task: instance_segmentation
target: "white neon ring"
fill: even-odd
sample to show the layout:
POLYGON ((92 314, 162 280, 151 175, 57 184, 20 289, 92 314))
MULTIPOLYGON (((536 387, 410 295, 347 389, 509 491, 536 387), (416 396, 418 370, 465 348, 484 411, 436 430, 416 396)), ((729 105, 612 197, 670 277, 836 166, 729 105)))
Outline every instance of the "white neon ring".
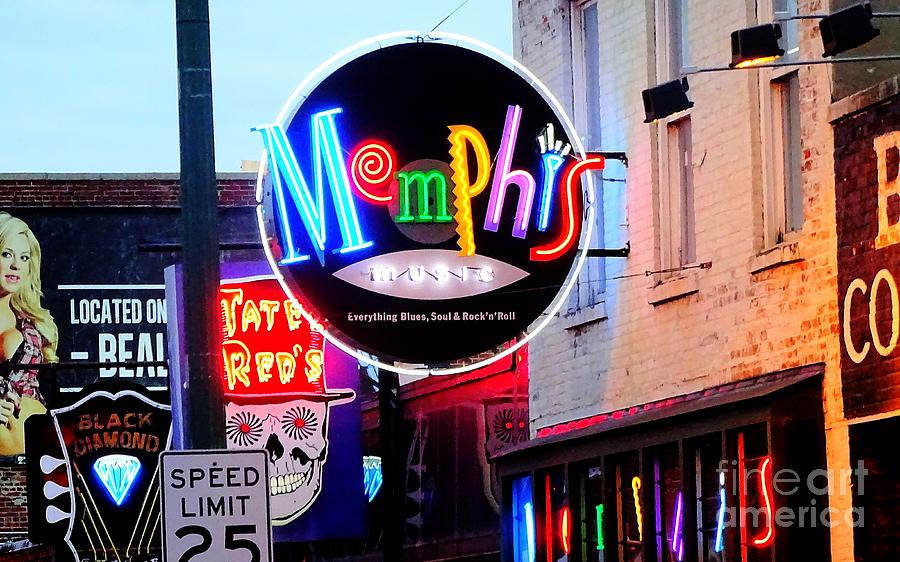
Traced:
MULTIPOLYGON (((364 54, 386 47, 420 40, 447 41, 459 47, 490 56, 493 60, 502 63, 528 81, 531 85, 551 107, 562 124, 578 157, 585 159, 585 151, 574 125, 557 99, 537 76, 517 61, 499 49, 473 38, 453 33, 439 33, 422 36, 418 31, 402 31, 376 36, 357 43, 340 51, 321 64, 299 84, 280 111, 276 122, 284 125, 291 120, 313 89, 332 73, 324 73, 332 67, 342 66, 345 60, 353 60, 364 54)), ((377 360, 360 350, 347 345, 328 331, 301 306, 301 311, 309 322, 321 330, 326 340, 363 363, 396 373, 416 376, 427 375, 448 375, 465 373, 490 365, 518 351, 546 327, 558 312, 578 278, 586 259, 586 252, 578 252, 574 266, 570 270, 562 289, 556 296, 537 325, 511 347, 487 359, 459 367, 445 368, 408 368, 377 360)), ((265 253, 275 275, 288 297, 300 304, 280 270, 272 255, 262 207, 264 179, 267 171, 268 154, 264 149, 261 157, 257 180, 257 217, 265 253)), ((579 249, 592 237, 594 217, 594 185, 591 175, 587 174, 583 183, 585 198, 584 220, 579 243, 579 249)))

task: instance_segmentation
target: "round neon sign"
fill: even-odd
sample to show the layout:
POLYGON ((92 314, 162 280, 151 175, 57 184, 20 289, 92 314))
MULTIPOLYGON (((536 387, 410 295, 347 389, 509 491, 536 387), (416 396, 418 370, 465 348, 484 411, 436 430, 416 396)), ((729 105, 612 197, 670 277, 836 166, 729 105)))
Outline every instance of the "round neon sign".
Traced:
POLYGON ((593 191, 588 171, 603 169, 603 157, 585 154, 570 122, 554 98, 530 72, 504 54, 472 40, 448 34, 426 38, 404 33, 376 38, 341 53, 321 67, 296 90, 274 123, 257 127, 265 149, 258 178, 259 222, 273 269, 288 293, 298 298, 312 321, 319 324, 330 341, 361 359, 398 372, 454 373, 476 368, 513 352, 537 333, 559 309, 585 259, 578 247, 591 233, 593 191))

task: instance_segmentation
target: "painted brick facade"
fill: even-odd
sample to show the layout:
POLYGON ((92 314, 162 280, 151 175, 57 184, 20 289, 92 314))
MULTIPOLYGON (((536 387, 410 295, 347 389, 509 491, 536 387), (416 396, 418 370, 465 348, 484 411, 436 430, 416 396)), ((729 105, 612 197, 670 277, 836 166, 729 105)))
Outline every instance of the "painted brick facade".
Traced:
MULTIPOLYGON (((710 269, 688 269, 673 275, 643 275, 660 269, 659 217, 661 170, 659 151, 664 150, 665 124, 644 124, 640 91, 668 79, 657 71, 654 2, 600 3, 600 91, 604 150, 628 152, 627 184, 605 187, 603 198, 606 216, 604 239, 596 244, 612 249, 630 241, 631 255, 626 259, 607 259, 605 296, 592 313, 573 309, 555 319, 531 346, 530 423, 534 434, 558 425, 792 367, 824 362, 825 432, 829 467, 848 467, 849 453, 841 390, 834 182, 834 137, 830 121, 831 83, 825 66, 799 67, 803 202, 805 217, 802 230, 776 246, 764 244, 763 194, 764 182, 760 104, 759 71, 717 72, 690 76, 693 179, 695 202, 697 262, 713 262, 710 269)), ((546 82, 570 112, 578 113, 577 52, 572 60, 571 24, 582 4, 558 0, 514 0, 519 27, 514 55, 546 82)), ((730 59, 729 32, 757 24, 756 3, 740 0, 692 0, 687 2, 690 66, 724 66, 730 59)), ((800 59, 820 58, 822 44, 814 20, 800 22, 800 59)), ((852 561, 852 528, 840 524, 831 529, 833 561, 852 561)), ((827 12, 827 2, 800 0, 800 13, 827 12)), ((831 507, 850 508, 852 497, 831 495, 831 507)))
MULTIPOLYGON (((179 207, 179 183, 177 174, 0 174, 0 210, 13 212, 17 209, 54 208, 146 208, 175 209, 179 207)), ((4 458, 0 467, 0 538, 23 538, 28 532, 24 465, 11 464, 4 458)), ((256 182, 255 174, 245 173, 218 174, 219 207, 230 209, 252 207, 256 204, 255 190, 256 182)), ((47 550, 28 550, 16 553, 14 560, 37 560, 47 558, 47 550)), ((223 237, 232 235, 223 231, 223 237)))

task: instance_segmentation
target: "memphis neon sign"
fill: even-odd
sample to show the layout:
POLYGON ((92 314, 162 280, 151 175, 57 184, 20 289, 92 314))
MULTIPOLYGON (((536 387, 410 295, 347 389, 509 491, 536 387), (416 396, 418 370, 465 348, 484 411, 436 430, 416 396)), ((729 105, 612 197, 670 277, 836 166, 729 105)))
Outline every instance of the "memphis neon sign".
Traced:
POLYGON ((605 167, 601 153, 585 153, 576 132, 558 102, 533 74, 501 52, 467 38, 445 34, 412 41, 406 32, 374 38, 339 53, 302 82, 274 122, 255 128, 264 149, 257 186, 258 222, 272 268, 287 294, 303 302, 310 322, 321 328, 325 338, 356 358, 396 372, 454 373, 476 369, 513 352, 541 330, 558 311, 585 260, 578 243, 589 240, 594 221, 592 173, 605 167), (430 87, 450 76, 480 76, 478 96, 460 95, 455 89, 430 87))
POLYGON ((344 109, 337 107, 314 113, 309 120, 312 171, 301 169, 295 151, 282 126, 276 123, 258 127, 265 147, 273 183, 274 210, 279 220, 283 250, 280 265, 309 261, 313 257, 302 248, 309 246, 320 264, 324 266, 326 253, 347 254, 373 247, 378 240, 361 225, 358 204, 386 207, 395 202, 399 209, 392 219, 397 224, 436 224, 455 223, 460 257, 476 255, 476 230, 499 232, 505 200, 513 185, 519 187, 511 236, 524 240, 530 227, 546 232, 554 221, 559 225, 559 234, 549 242, 531 247, 529 253, 531 261, 553 261, 566 254, 580 237, 581 177, 585 172, 604 169, 604 158, 596 153, 580 158, 571 155, 569 145, 555 139, 551 123, 536 143, 542 148, 540 185, 530 172, 515 167, 512 155, 519 136, 523 107, 510 104, 506 114, 501 141, 493 155, 482 134, 473 126, 448 124, 447 150, 452 174, 449 178, 439 169, 401 171, 393 148, 385 141, 368 139, 358 143, 345 159, 347 140, 341 136, 338 120, 344 109), (327 240, 326 191, 332 202, 341 235, 340 241, 327 240), (482 224, 476 224, 472 211, 473 200, 489 190, 487 211, 482 224), (396 180, 398 191, 391 194, 387 188, 396 180), (299 224, 295 224, 289 205, 299 216, 299 224), (536 224, 532 224, 533 208, 538 208, 536 224), (496 167, 491 178, 492 159, 496 157, 496 167), (455 208, 454 214, 449 213, 450 201, 455 208))

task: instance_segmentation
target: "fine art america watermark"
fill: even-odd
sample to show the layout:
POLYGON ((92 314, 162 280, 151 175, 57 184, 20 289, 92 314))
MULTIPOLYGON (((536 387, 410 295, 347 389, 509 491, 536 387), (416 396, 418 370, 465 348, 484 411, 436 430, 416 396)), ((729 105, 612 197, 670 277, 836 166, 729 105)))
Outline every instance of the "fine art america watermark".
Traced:
POLYGON ((865 523, 864 507, 852 507, 843 509, 829 506, 828 496, 863 496, 865 492, 865 478, 869 473, 860 459, 855 468, 829 469, 816 469, 804 474, 784 467, 770 475, 765 473, 771 469, 763 464, 759 468, 739 470, 737 461, 721 460, 717 471, 721 489, 725 489, 725 481, 729 484, 731 497, 745 497, 748 490, 759 487, 760 505, 720 505, 719 521, 723 527, 736 527, 741 520, 746 525, 756 528, 763 526, 811 528, 819 526, 830 527, 845 525, 852 527, 863 527, 865 523), (775 495, 785 499, 776 502, 775 495), (786 500, 795 496, 797 501, 786 500))

